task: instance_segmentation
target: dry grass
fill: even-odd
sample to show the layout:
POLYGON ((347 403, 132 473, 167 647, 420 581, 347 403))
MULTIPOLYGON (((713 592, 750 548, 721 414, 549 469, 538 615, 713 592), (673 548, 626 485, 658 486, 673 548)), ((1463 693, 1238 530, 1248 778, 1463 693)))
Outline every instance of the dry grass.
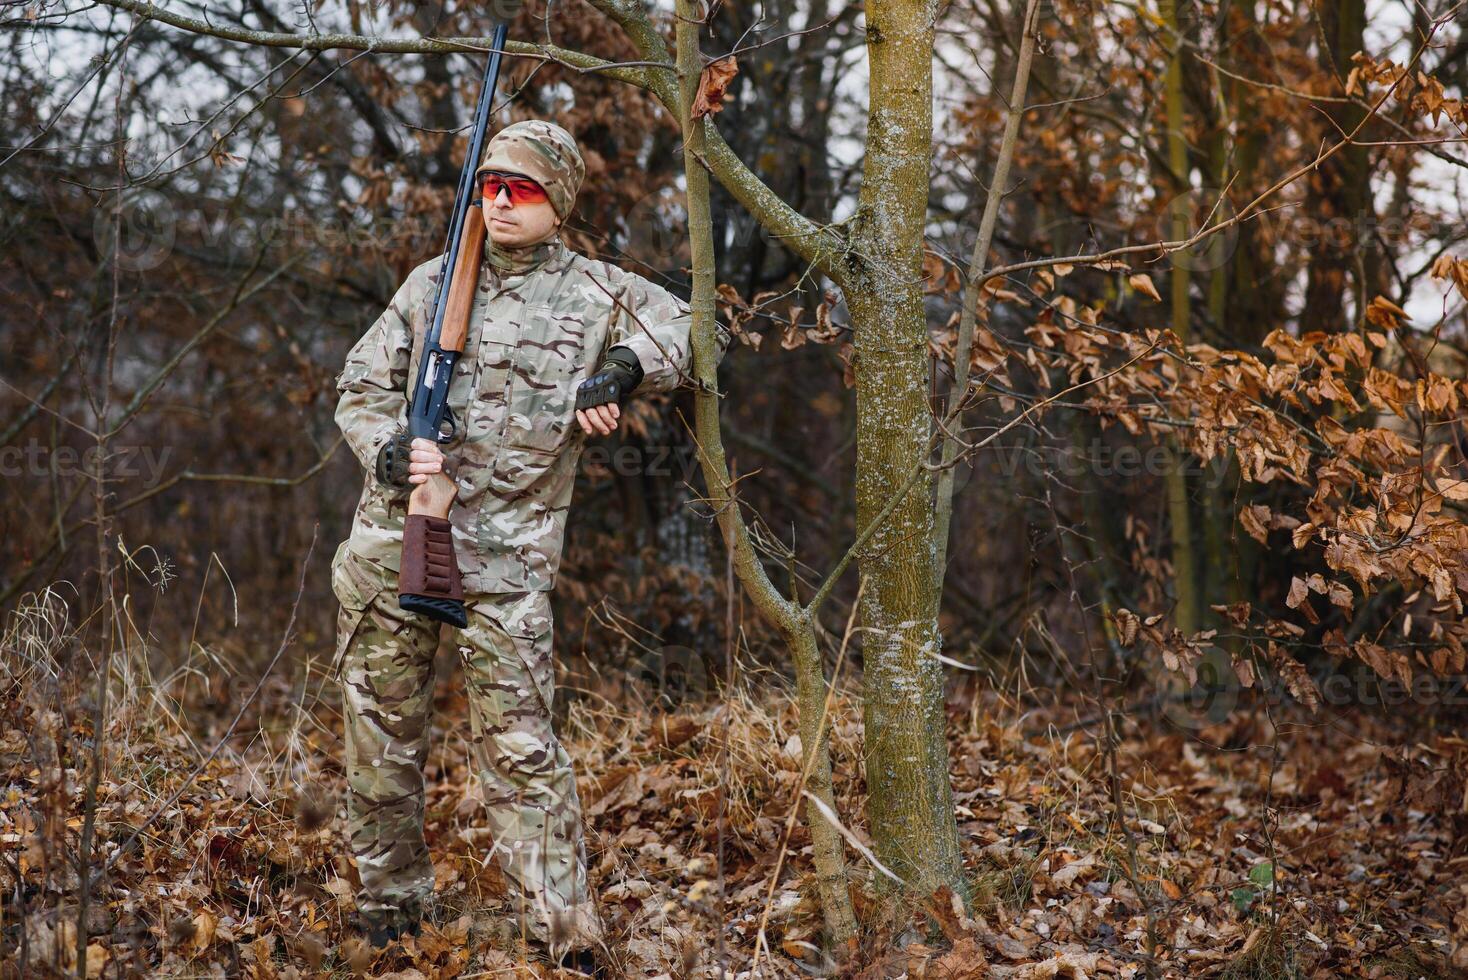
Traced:
MULTIPOLYGON (((486 864, 457 674, 441 674, 434 749, 428 767, 427 823, 441 889, 432 927, 423 938, 372 960, 351 939, 353 871, 341 841, 340 719, 319 647, 301 643, 288 668, 267 679, 233 731, 228 725, 257 684, 260 653, 194 641, 165 648, 125 613, 111 669, 94 865, 115 860, 89 924, 97 953, 118 970, 190 976, 220 969, 281 978, 318 971, 418 969, 426 974, 534 975, 544 972, 508 928, 503 879, 486 864)), ((1347 882, 1319 878, 1305 894, 1285 875, 1281 925, 1260 930, 1226 900, 1253 860, 1233 856, 1235 841, 1257 841, 1265 822, 1262 769, 1248 758, 1180 750, 1176 737, 1134 725, 1121 746, 1127 821, 1139 843, 1136 867, 1111 807, 1099 753, 1088 733, 1043 725, 1037 706, 980 685, 950 721, 953 774, 974 922, 937 926, 917 901, 877 893, 861 857, 850 855, 861 936, 847 971, 903 972, 910 960, 967 970, 957 951, 981 949, 990 974, 1104 954, 1119 976, 1141 960, 1148 914, 1156 918, 1165 961, 1182 969, 1194 949, 1208 955, 1180 976, 1285 977, 1308 971, 1310 950, 1287 942, 1353 895, 1347 882)), ((829 974, 803 820, 785 835, 799 774, 798 720, 789 688, 742 650, 738 683, 668 712, 651 706, 635 672, 603 670, 579 690, 569 677, 562 733, 577 764, 587 821, 592 878, 623 975, 714 976, 720 947, 730 970, 748 969, 757 924, 768 916, 769 969, 779 975, 829 974)), ((93 749, 97 649, 60 589, 29 598, 6 622, 0 648, 0 756, 12 789, 0 806, 0 833, 10 835, 0 939, 13 963, 24 945, 32 973, 73 968, 78 876, 65 865, 75 850, 93 749)), ((853 833, 864 842, 860 696, 849 679, 833 700, 831 741, 839 811, 853 833)), ((1374 964, 1390 976, 1437 968, 1426 958, 1404 960, 1405 919, 1359 937, 1383 936, 1374 964)), ((1389 869, 1402 836, 1386 827, 1361 846, 1389 869)), ((1367 773, 1361 791, 1386 801, 1392 794, 1367 773)), ((1322 818, 1345 820, 1355 805, 1344 800, 1322 818)))
POLYGON ((1258 927, 1250 934, 1243 948, 1221 973, 1222 980, 1293 980, 1303 976, 1300 966, 1298 945, 1291 942, 1284 929, 1277 924, 1266 924, 1258 927))

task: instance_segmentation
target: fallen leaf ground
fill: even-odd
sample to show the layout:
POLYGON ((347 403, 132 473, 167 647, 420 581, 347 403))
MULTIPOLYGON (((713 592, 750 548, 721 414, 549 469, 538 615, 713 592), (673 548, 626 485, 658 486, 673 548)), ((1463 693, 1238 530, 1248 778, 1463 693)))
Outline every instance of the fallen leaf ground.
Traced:
MULTIPOLYGON (((564 699, 561 729, 579 768, 594 883, 613 935, 617 969, 627 977, 717 976, 720 959, 732 974, 763 974, 958 977, 1268 977, 1456 977, 1468 962, 1468 856, 1459 845, 1468 742, 1398 711, 1304 712, 1285 703, 1243 700, 1226 718, 1199 728, 1166 713, 1133 713, 1120 723, 1114 766, 1099 749, 1096 704, 1072 697, 1027 704, 968 684, 951 692, 949 726, 955 801, 974 904, 937 894, 923 912, 875 895, 872 868, 850 851, 861 934, 840 968, 825 957, 805 826, 788 819, 800 778, 794 707, 772 675, 748 676, 735 693, 662 713, 634 680, 601 674, 564 699)), ((457 675, 440 676, 436 749, 428 771, 428 832, 438 870, 439 906, 424 934, 376 955, 351 938, 354 870, 343 855, 335 698, 318 673, 269 683, 214 759, 204 763, 242 699, 242 686, 224 670, 147 681, 132 673, 110 706, 89 868, 111 863, 90 904, 86 973, 92 976, 548 976, 548 969, 514 939, 499 875, 480 861, 486 844, 470 779, 457 675)), ((79 879, 69 859, 83 840, 94 704, 88 684, 47 678, 12 670, 2 697, 0 843, 5 878, 0 938, 6 976, 75 972, 79 879)), ((841 812, 863 842, 860 708, 854 692, 835 700, 832 743, 841 812)))

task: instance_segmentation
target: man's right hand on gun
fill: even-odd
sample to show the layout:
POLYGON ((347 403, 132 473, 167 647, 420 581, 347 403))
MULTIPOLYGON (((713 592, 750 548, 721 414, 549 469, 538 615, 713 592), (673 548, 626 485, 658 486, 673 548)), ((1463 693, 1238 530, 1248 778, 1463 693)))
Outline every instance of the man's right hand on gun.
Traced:
POLYGON ((399 433, 385 443, 379 451, 376 469, 378 478, 382 483, 406 490, 426 482, 432 474, 443 472, 445 467, 444 457, 438 445, 432 440, 424 438, 413 439, 406 433, 399 433))

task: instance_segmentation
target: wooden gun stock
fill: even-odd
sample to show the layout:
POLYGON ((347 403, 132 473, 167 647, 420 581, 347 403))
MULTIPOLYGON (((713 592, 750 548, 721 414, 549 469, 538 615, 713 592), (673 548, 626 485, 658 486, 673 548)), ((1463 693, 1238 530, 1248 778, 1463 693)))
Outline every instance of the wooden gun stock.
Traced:
MULTIPOLYGON (((446 350, 463 352, 485 243, 486 230, 481 208, 470 207, 465 217, 459 251, 446 298, 440 345, 446 350)), ((414 490, 409 500, 408 515, 426 515, 446 519, 456 496, 456 483, 440 472, 414 490)))

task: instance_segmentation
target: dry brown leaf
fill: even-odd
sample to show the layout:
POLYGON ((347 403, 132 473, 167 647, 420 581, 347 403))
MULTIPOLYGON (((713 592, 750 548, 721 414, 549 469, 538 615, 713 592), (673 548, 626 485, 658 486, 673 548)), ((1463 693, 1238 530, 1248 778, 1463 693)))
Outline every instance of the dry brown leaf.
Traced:
POLYGON ((926 976, 943 980, 983 980, 990 975, 986 959, 977 941, 971 937, 963 937, 954 943, 953 948, 939 957, 927 967, 926 976))
POLYGON ((1128 609, 1120 608, 1113 615, 1113 620, 1118 636, 1118 643, 1124 647, 1130 647, 1136 640, 1141 623, 1136 615, 1128 609))
POLYGON ((88 943, 86 954, 86 977, 91 978, 97 978, 101 977, 111 954, 107 947, 97 942, 88 943))
POLYGON ((1286 599, 1286 605, 1290 608, 1298 609, 1303 604, 1307 603, 1309 590, 1306 582, 1297 576, 1292 578, 1288 595, 1286 599))
POLYGON ((1146 295, 1157 302, 1161 302, 1161 297, 1149 275, 1144 273, 1136 273, 1127 279, 1132 288, 1146 295))
POLYGON ((676 748, 689 741, 697 735, 702 727, 696 719, 681 715, 660 715, 655 720, 648 738, 654 747, 670 749, 676 748))
POLYGON ((1271 514, 1270 508, 1263 504, 1244 506, 1239 513, 1239 520, 1247 532, 1261 544, 1266 545, 1271 514))
POLYGON ((731 55, 713 62, 706 66, 701 74, 698 89, 691 108, 691 116, 696 119, 721 111, 728 85, 738 73, 737 59, 731 55))
POLYGON ((214 943, 218 925, 218 919, 207 910, 201 910, 193 918, 192 946, 196 952, 203 951, 214 943))

